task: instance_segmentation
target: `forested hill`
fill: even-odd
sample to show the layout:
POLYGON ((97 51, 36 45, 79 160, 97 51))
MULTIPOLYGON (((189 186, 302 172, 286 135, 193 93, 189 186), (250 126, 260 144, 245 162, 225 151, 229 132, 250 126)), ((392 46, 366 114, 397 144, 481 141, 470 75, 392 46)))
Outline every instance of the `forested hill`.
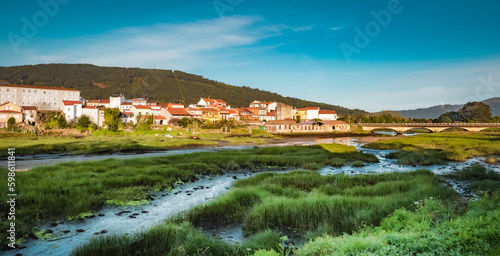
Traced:
POLYGON ((201 97, 219 98, 226 100, 232 107, 242 107, 247 106, 254 100, 275 101, 285 103, 299 108, 303 107, 318 106, 322 109, 329 110, 335 110, 339 115, 354 114, 365 114, 365 111, 357 109, 349 109, 339 106, 314 102, 283 96, 276 93, 245 87, 234 86, 211 80, 195 75, 179 71, 151 69, 109 67, 102 67, 86 64, 42 64, 33 65, 6 67, 0 67, 0 80, 5 80, 13 84, 19 84, 64 87, 81 90, 81 97, 88 99, 107 99, 111 94, 122 93, 128 98, 146 98, 163 102, 178 102, 186 104, 197 103, 201 97))

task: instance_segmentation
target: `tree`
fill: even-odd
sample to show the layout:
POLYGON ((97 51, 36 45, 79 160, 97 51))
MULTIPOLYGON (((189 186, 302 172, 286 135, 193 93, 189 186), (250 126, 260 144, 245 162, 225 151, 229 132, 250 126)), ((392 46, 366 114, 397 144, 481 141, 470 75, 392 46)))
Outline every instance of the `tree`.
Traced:
POLYGON ((104 114, 104 125, 106 125, 109 131, 115 132, 118 131, 119 124, 121 123, 120 114, 121 116, 120 110, 116 108, 114 109, 105 109, 104 114))
POLYGON ((461 121, 458 118, 458 113, 453 111, 451 111, 443 114, 438 118, 438 122, 443 123, 452 123, 456 121, 461 121))
POLYGON ((301 122, 300 118, 301 120, 300 116, 296 116, 296 123, 300 123, 301 122))
POLYGON ((67 124, 67 121, 64 115, 65 114, 61 114, 57 119, 57 124, 59 128, 60 129, 62 129, 66 128, 67 124))
POLYGON ((488 122, 490 121, 492 117, 491 108, 490 106, 484 103, 480 102, 469 102, 466 104, 458 111, 458 115, 461 121, 470 122, 488 122))
POLYGON ((89 128, 91 126, 92 122, 89 116, 85 115, 83 115, 78 119, 77 124, 78 126, 84 128, 89 128))
POLYGON ((16 119, 14 117, 10 117, 7 122, 7 129, 13 131, 14 126, 16 122, 16 119))

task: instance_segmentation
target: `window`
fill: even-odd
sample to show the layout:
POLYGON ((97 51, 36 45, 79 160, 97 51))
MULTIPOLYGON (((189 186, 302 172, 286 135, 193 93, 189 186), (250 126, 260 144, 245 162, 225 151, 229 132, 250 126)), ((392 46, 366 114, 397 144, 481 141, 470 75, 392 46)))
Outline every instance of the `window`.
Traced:
POLYGON ((5 90, 8 92, 11 90, 8 88, 5 90))
POLYGON ((64 100, 66 100, 65 96, 63 99, 64 100))
POLYGON ((56 94, 58 94, 57 90, 55 93, 56 94))
POLYGON ((16 92, 16 89, 13 89, 13 92, 16 92))
POLYGON ((28 90, 28 93, 32 92, 30 91, 32 90, 28 90))
POLYGON ((52 97, 49 97, 49 100, 52 100, 52 97))
POLYGON ((34 90, 34 93, 38 92, 36 91, 38 90, 34 90))
POLYGON ((25 92, 24 88, 23 91, 24 92, 25 92))
POLYGON ((46 98, 48 97, 43 97, 44 100, 48 99, 46 98))
POLYGON ((67 92, 63 92, 63 95, 67 94, 65 93, 67 92))
POLYGON ((0 98, 3 98, 5 96, 2 94, 1 93, 0 98))
POLYGON ((34 99, 37 99, 37 96, 34 96, 34 99))
POLYGON ((10 95, 7 95, 7 98, 10 98, 10 95))
POLYGON ((43 91, 44 94, 46 94, 46 91, 43 91))
POLYGON ((31 95, 30 96, 29 94, 28 99, 31 99, 31 95))

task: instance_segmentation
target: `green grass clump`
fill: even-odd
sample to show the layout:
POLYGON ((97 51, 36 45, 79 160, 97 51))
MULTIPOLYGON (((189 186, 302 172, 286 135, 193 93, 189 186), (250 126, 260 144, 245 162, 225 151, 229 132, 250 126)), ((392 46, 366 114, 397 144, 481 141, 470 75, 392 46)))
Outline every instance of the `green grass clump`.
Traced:
POLYGON ((464 161, 469 158, 479 156, 487 156, 500 154, 500 134, 496 132, 480 132, 476 133, 466 132, 448 132, 444 133, 421 134, 414 136, 395 139, 378 141, 365 145, 365 147, 376 149, 401 149, 403 152, 392 154, 392 156, 397 158, 401 164, 439 164, 445 161, 464 161))
POLYGON ((474 165, 467 167, 466 167, 461 170, 455 171, 450 175, 449 176, 457 179, 464 180, 500 180, 500 174, 497 173, 492 170, 487 168, 482 165, 478 164, 474 164, 474 165))
POLYGON ((354 167, 358 167, 357 168, 363 167, 365 166, 364 162, 360 161, 356 161, 352 163, 353 168, 354 167))
POLYGON ((403 208, 397 210, 383 220, 380 227, 367 227, 351 235, 347 234, 336 237, 329 235, 324 235, 310 241, 295 252, 297 256, 306 255, 432 255, 498 255, 500 251, 500 208, 496 207, 500 202, 500 196, 489 199, 485 198, 478 202, 471 203, 466 215, 459 216, 447 209, 442 203, 435 199, 422 201, 416 211, 410 211, 403 208))
POLYGON ((311 171, 297 171, 288 174, 265 173, 246 179, 237 181, 232 191, 207 204, 195 207, 178 220, 190 222, 197 226, 201 226, 208 221, 214 221, 222 224, 238 222, 243 224, 243 229, 248 233, 257 233, 270 229, 279 230, 284 228, 303 232, 312 231, 333 234, 351 233, 363 225, 378 225, 383 218, 399 207, 412 205, 413 202, 427 197, 445 195, 447 200, 453 200, 455 193, 441 186, 436 177, 429 172, 423 171, 402 174, 394 173, 380 175, 350 176, 345 175, 323 176, 311 171))

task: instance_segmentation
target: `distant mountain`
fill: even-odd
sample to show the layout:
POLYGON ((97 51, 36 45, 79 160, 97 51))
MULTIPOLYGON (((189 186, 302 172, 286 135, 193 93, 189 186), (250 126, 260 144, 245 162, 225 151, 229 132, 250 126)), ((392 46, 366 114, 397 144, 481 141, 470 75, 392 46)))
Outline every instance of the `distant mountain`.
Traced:
POLYGON ((224 100, 234 107, 248 107, 252 101, 257 100, 282 102, 299 108, 316 106, 326 110, 335 110, 339 115, 356 114, 364 114, 368 112, 357 109, 350 109, 335 105, 315 102, 284 96, 267 91, 246 87, 233 86, 207 79, 203 77, 179 71, 151 69, 108 67, 103 67, 87 64, 42 64, 21 66, 0 67, 0 79, 9 81, 10 83, 17 84, 63 87, 81 90, 81 97, 88 99, 105 99, 114 94, 121 93, 128 98, 146 98, 163 102, 175 102, 189 104, 198 102, 201 97, 219 98, 224 100))
MULTIPOLYGON (((396 111, 406 118, 420 118, 431 119, 438 118, 440 115, 450 111, 457 111, 462 108, 464 104, 460 105, 461 104, 453 105, 448 104, 446 105, 440 105, 427 108, 422 108, 411 110, 406 110, 396 111)), ((491 106, 493 116, 500 116, 500 97, 495 97, 482 101, 482 102, 491 106)))

